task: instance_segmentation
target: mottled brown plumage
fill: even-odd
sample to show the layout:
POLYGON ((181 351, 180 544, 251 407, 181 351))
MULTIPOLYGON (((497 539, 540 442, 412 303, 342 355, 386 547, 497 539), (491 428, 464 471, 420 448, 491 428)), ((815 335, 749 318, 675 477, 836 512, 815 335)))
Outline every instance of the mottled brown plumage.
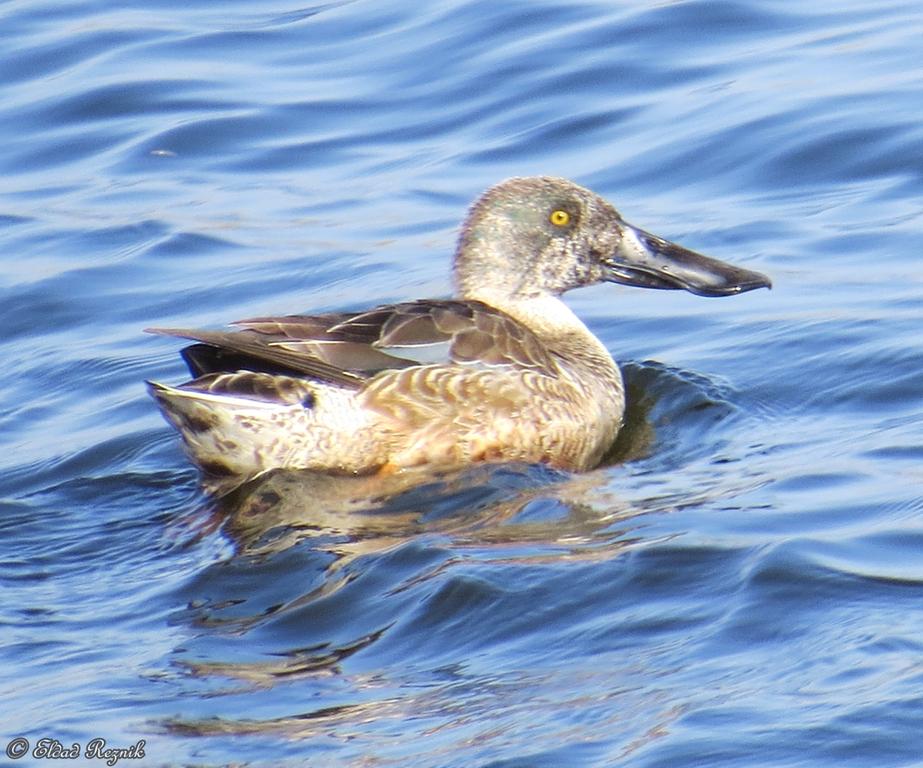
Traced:
POLYGON ((566 180, 543 177, 509 180, 491 189, 473 206, 461 234, 453 268, 460 299, 416 301, 378 307, 366 312, 256 318, 238 322, 236 331, 154 330, 199 342, 182 351, 195 379, 177 388, 151 382, 151 391, 167 418, 182 434, 188 454, 207 475, 235 476, 243 480, 278 466, 360 474, 424 464, 446 466, 478 461, 547 462, 561 468, 580 470, 596 465, 615 438, 623 417, 624 397, 620 372, 606 349, 558 297, 569 289, 604 281, 658 288, 683 288, 702 295, 728 295, 770 285, 764 276, 707 258, 633 228, 604 199, 566 180))

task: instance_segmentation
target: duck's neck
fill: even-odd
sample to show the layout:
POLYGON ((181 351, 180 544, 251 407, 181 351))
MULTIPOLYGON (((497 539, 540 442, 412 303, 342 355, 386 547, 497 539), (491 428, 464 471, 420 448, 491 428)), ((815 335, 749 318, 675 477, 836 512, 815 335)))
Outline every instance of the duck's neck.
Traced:
POLYGON ((525 296, 510 296, 507 292, 493 290, 489 285, 480 289, 464 291, 464 298, 478 300, 503 311, 516 319, 544 339, 551 339, 561 335, 591 335, 587 327, 560 298, 549 294, 544 294, 525 296))
POLYGON ((465 292, 464 298, 481 301, 503 311, 517 320, 539 337, 549 349, 574 362, 583 362, 599 373, 611 371, 617 373, 617 369, 609 351, 561 299, 551 294, 541 294, 529 296, 512 296, 492 291, 489 286, 465 292))

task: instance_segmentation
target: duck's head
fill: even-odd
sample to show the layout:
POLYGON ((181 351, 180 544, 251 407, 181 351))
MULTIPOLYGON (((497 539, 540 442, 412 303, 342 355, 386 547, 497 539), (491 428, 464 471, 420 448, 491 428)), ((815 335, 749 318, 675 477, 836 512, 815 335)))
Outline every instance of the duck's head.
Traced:
POLYGON ((546 295, 557 295, 574 288, 604 282, 660 289, 683 289, 702 296, 726 296, 772 285, 767 276, 712 259, 645 232, 625 222, 611 204, 589 190, 564 179, 549 177, 511 178, 489 189, 473 206, 463 228, 455 258, 455 276, 461 296, 497 302, 546 295))

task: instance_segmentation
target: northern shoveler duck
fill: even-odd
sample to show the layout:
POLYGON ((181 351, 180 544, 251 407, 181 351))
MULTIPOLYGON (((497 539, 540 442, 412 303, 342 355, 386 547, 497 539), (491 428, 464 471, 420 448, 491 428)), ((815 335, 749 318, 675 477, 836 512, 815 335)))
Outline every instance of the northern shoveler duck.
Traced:
POLYGON ((473 205, 462 229, 454 259, 455 299, 421 300, 378 307, 365 312, 263 317, 237 322, 237 331, 149 329, 198 342, 181 352, 195 379, 176 387, 149 382, 149 389, 169 422, 179 431, 191 460, 204 472, 203 483, 237 477, 243 481, 273 468, 301 468, 344 473, 370 473, 426 464, 442 468, 481 461, 544 462, 567 470, 585 470, 599 463, 620 429, 625 408, 622 375, 607 349, 559 298, 565 291, 602 282, 662 289, 683 289, 702 296, 727 296, 771 285, 767 276, 700 255, 627 224, 611 204, 587 189, 558 177, 513 178, 492 187, 473 205))

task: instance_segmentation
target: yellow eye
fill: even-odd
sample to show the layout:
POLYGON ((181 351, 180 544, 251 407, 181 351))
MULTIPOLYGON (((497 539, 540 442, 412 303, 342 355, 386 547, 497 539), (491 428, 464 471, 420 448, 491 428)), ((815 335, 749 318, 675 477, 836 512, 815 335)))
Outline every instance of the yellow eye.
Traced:
POLYGON ((560 209, 556 209, 549 215, 549 221, 554 225, 558 227, 563 227, 568 225, 570 221, 570 216, 568 212, 560 209))

